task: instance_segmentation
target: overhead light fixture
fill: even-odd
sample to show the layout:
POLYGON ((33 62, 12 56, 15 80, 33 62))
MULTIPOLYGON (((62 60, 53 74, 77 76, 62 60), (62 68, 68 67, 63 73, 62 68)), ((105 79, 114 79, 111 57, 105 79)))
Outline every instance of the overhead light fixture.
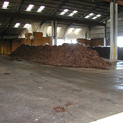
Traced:
POLYGON ((81 29, 80 28, 76 28, 75 33, 78 33, 81 29))
POLYGON ((75 10, 73 12, 74 14, 78 12, 79 11, 75 10))
POLYGON ((96 17, 100 17, 101 15, 102 14, 98 14, 97 16, 96 14, 96 17))
POLYGON ((61 12, 60 15, 63 15, 67 12, 61 12))
POLYGON ((83 18, 89 18, 91 16, 88 15, 83 18))
POLYGON ((14 27, 17 28, 20 26, 20 23, 16 23, 14 27))
POLYGON ((79 11, 75 10, 73 12, 68 15, 71 16, 72 16, 78 12, 79 11))
POLYGON ((89 16, 93 16, 94 14, 95 13, 90 13, 89 16))
POLYGON ((92 18, 94 20, 101 16, 101 14, 98 14, 92 18))
POLYGON ((64 12, 68 12, 69 10, 68 9, 64 9, 64 12))
POLYGON ((46 6, 40 6, 40 7, 37 11, 37 12, 41 12, 45 7, 46 6))
POLYGON ((68 33, 72 33, 73 32, 75 28, 69 28, 68 31, 68 33))
POLYGON ((2 8, 4 9, 8 9, 7 8, 9 4, 9 2, 8 1, 4 1, 2 8))
POLYGON ((94 20, 97 19, 96 15, 95 17, 91 18, 94 20))
POLYGON ((63 15, 69 11, 69 9, 65 9, 59 14, 62 15, 63 15))
POLYGON ((95 14, 93 13, 91 13, 87 15, 83 18, 87 18, 85 19, 89 18, 95 14))
POLYGON ((74 14, 75 13, 70 13, 69 16, 73 16, 74 14))
POLYGON ((29 4, 29 5, 26 10, 27 11, 31 11, 33 9, 34 5, 33 4, 29 4))
POLYGON ((26 23, 28 24, 25 24, 23 28, 27 28, 30 24, 26 23))

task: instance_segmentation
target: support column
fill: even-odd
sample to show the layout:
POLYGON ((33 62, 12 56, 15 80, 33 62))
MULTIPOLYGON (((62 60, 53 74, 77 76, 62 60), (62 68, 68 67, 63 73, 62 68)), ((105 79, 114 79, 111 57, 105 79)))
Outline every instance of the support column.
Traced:
POLYGON ((54 45, 57 45, 57 21, 54 21, 54 45))
POLYGON ((3 36, 1 36, 1 53, 3 56, 3 36))
POLYGON ((52 20, 51 22, 51 26, 52 34, 51 44, 53 47, 54 43, 54 24, 52 20))
POLYGON ((115 0, 112 1, 114 2, 110 2, 110 61, 112 62, 116 62, 118 58, 118 56, 117 53, 118 55, 117 50, 117 35, 118 31, 117 33, 118 29, 118 6, 116 2, 115 4, 115 0))
MULTIPOLYGON (((104 27, 104 47, 108 46, 107 45, 107 34, 106 36, 107 29, 105 25, 104 27)), ((106 24, 107 26, 107 21, 106 24)))
POLYGON ((57 20, 56 22, 55 20, 51 22, 52 28, 52 45, 57 45, 57 20))

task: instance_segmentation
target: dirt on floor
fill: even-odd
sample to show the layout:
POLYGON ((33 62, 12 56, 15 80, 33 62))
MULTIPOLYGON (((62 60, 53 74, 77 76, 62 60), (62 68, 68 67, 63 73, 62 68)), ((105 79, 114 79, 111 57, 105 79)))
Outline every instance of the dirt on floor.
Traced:
POLYGON ((56 66, 69 67, 73 67, 90 68, 97 68, 104 69, 108 67, 109 67, 109 63, 103 60, 95 50, 89 49, 88 48, 83 46, 84 45, 76 44, 64 44, 61 46, 48 46, 50 45, 42 46, 34 46, 22 45, 19 47, 13 52, 9 55, 15 58, 18 57, 26 60, 30 60, 45 64, 50 65, 56 66))

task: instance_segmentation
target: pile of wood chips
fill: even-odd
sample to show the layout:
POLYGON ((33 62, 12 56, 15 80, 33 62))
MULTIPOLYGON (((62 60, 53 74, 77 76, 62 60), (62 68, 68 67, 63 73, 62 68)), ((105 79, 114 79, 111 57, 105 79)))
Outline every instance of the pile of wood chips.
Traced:
POLYGON ((95 68, 104 69, 108 67, 109 67, 109 63, 103 60, 96 51, 83 46, 84 45, 76 44, 64 44, 61 46, 48 46, 50 45, 42 46, 34 46, 22 45, 15 50, 15 51, 10 54, 10 56, 15 57, 19 57, 23 59, 28 60, 35 61, 44 64, 56 66, 69 67, 73 67, 90 68, 95 68))

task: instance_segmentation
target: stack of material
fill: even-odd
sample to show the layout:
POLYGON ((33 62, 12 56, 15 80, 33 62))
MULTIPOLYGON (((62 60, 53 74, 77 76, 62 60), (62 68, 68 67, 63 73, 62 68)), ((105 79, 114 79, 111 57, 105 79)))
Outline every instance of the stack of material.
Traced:
POLYGON ((12 52, 10 56, 15 57, 20 57, 26 60, 31 60, 39 62, 44 64, 57 66, 70 67, 74 67, 91 68, 97 68, 104 69, 108 67, 109 67, 109 63, 108 63, 101 58, 96 51, 87 48, 81 45, 77 44, 64 44, 61 46, 32 46, 22 45, 19 47, 13 52, 12 52))
POLYGON ((91 40, 84 39, 80 38, 79 39, 78 37, 77 42, 85 45, 90 47, 91 45, 91 40))
POLYGON ((31 33, 25 33, 26 42, 25 40, 26 45, 31 45, 31 41, 30 36, 33 34, 31 33))
POLYGON ((91 39, 92 43, 92 47, 103 46, 104 46, 104 39, 103 38, 100 38, 96 39, 91 39))
POLYGON ((26 44, 26 39, 25 38, 21 38, 21 45, 24 44, 26 44))
POLYGON ((33 34, 34 38, 32 42, 32 45, 38 46, 41 45, 45 45, 47 42, 50 46, 51 45, 50 40, 50 38, 48 37, 43 37, 43 33, 41 32, 34 32, 33 34))
POLYGON ((32 45, 39 46, 37 45, 42 45, 41 38, 42 40, 43 33, 41 32, 34 32, 33 34, 34 38, 32 42, 32 45))
POLYGON ((51 42, 49 37, 42 37, 41 42, 43 43, 40 45, 46 45, 47 44, 51 45, 51 42))

